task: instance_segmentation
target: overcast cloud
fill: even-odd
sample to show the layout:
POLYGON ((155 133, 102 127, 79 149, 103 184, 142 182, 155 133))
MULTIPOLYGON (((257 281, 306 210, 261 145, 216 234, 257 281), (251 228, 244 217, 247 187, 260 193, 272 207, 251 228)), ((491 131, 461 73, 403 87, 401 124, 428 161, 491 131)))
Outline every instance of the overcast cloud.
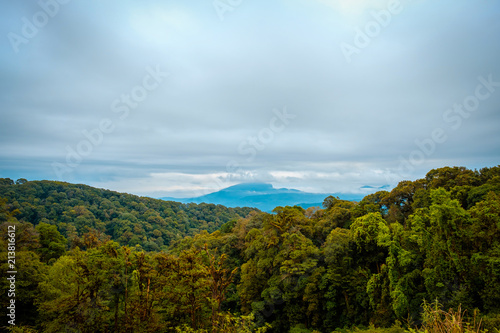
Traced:
POLYGON ((0 177, 59 180, 80 183, 149 196, 196 196, 241 182, 256 181, 314 192, 363 192, 362 186, 395 186, 399 180, 422 178, 428 170, 448 165, 475 168, 500 165, 500 3, 496 1, 364 0, 189 1, 75 0, 44 0, 36 1, 4 1, 0 6, 0 74, 0 177), (461 112, 453 105, 467 103, 461 112))

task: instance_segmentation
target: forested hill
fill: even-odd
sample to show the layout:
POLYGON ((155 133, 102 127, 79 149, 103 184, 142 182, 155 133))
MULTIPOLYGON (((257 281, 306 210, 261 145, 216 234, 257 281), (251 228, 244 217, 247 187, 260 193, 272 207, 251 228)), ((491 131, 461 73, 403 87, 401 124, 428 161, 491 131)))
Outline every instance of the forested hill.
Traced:
POLYGON ((41 223, 56 225, 59 231, 69 240, 91 231, 103 236, 107 235, 122 245, 134 246, 140 244, 146 251, 159 250, 174 240, 206 230, 212 232, 231 220, 247 216, 254 209, 250 208, 228 208, 220 205, 208 204, 186 204, 143 197, 96 188, 85 185, 51 181, 27 181, 21 178, 15 182, 7 178, 0 178, 0 199, 7 200, 0 205, 6 205, 7 210, 13 212, 18 221, 31 223, 35 226, 41 223))
MULTIPOLYGON (((272 213, 254 211, 243 217, 249 209, 233 210, 211 205, 184 205, 89 188, 85 186, 50 182, 10 182, 0 186, 0 197, 7 197, 0 204, 0 229, 3 235, 15 228, 16 303, 18 332, 91 332, 282 333, 347 333, 346 328, 376 326, 365 333, 485 332, 500 332, 500 166, 475 170, 458 167, 446 167, 429 171, 423 180, 401 181, 392 191, 381 191, 368 195, 359 202, 341 200, 332 196, 325 198, 322 209, 294 207, 276 207, 272 213), (154 242, 171 234, 169 249, 155 252, 154 242), (224 221, 229 221, 212 233, 200 229, 205 225, 213 230, 224 221), (121 243, 107 239, 105 232, 121 243), (139 242, 144 246, 122 246, 139 242), (193 235, 174 240, 179 235, 193 235)), ((8 272, 8 238, 0 239, 0 270, 8 272)), ((4 292, 0 298, 0 305, 5 314, 9 301, 4 292)), ((1 279, 1 291, 9 290, 9 280, 1 279)))

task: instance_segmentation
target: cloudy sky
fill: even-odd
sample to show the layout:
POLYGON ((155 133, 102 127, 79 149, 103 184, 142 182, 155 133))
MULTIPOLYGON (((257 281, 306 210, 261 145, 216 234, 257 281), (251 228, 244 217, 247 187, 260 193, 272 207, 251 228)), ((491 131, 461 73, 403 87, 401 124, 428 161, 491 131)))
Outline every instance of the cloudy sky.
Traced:
POLYGON ((390 0, 214 0, 183 1, 81 0, 3 1, 0 7, 0 104, 0 177, 60 180, 150 196, 196 196, 242 182, 268 182, 277 187, 289 187, 314 192, 363 192, 362 186, 396 185, 399 180, 421 178, 432 168, 455 165, 476 168, 500 165, 500 2, 481 0, 390 0))

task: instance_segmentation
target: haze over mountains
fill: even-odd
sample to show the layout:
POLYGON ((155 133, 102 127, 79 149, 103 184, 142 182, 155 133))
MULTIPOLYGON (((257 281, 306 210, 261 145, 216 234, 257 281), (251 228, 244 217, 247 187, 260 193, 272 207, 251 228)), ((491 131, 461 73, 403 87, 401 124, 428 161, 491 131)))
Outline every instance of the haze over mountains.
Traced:
MULTIPOLYGON (((160 199, 175 201, 183 203, 207 203, 220 204, 229 207, 254 207, 264 211, 269 212, 278 206, 291 206, 298 205, 304 208, 316 206, 321 206, 324 199, 331 195, 338 197, 345 200, 358 201, 362 199, 365 194, 333 193, 310 193, 294 189, 282 188, 274 188, 272 184, 266 183, 243 183, 220 190, 216 192, 201 196, 192 198, 180 198, 164 197, 160 199)), ((387 188, 387 186, 380 188, 376 188, 368 186, 363 186, 362 189, 366 191, 374 191, 387 188)))

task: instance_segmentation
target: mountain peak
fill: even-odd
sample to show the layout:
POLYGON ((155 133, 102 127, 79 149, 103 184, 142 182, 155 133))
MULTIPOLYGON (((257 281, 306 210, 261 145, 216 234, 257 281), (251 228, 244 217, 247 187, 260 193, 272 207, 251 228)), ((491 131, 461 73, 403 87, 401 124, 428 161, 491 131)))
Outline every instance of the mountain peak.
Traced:
POLYGON ((265 192, 272 191, 274 188, 272 184, 268 183, 242 183, 228 187, 220 191, 229 192, 242 191, 261 192, 265 192))

